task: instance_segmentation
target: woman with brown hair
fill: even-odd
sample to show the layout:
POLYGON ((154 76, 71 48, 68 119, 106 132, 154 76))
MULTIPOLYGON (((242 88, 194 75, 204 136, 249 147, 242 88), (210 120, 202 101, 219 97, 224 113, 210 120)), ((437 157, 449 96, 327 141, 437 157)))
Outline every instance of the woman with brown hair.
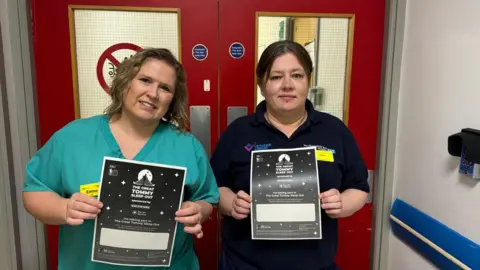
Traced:
MULTIPOLYGON (((368 173, 354 138, 342 121, 329 114, 316 111, 307 97, 313 65, 308 52, 300 44, 290 41, 280 41, 267 46, 258 63, 256 72, 258 84, 265 99, 258 105, 254 114, 242 117, 230 124, 220 139, 211 158, 211 163, 221 193, 219 208, 224 217, 222 231, 222 253, 219 270, 332 270, 337 268, 334 262, 337 248, 337 219, 352 215, 365 205, 369 188, 367 181, 368 173), (316 145, 317 151, 327 151, 332 158, 327 160, 317 159, 320 192, 318 199, 321 210, 321 218, 322 240, 253 240, 251 236, 251 219, 250 210, 252 199, 250 192, 251 150, 299 148, 316 145)), ((297 185, 300 191, 303 187, 298 179, 292 179, 291 187, 297 185)), ((275 180, 267 183, 273 187, 277 184, 275 180)), ((280 186, 286 193, 290 187, 280 186)), ((271 224, 265 223, 267 227, 271 224)))
MULTIPOLYGON (((103 157, 109 157, 186 167, 185 191, 182 206, 175 214, 175 220, 179 222, 175 236, 170 269, 199 269, 199 264, 193 248, 193 240, 189 233, 200 239, 203 235, 201 224, 211 215, 213 205, 219 201, 218 189, 207 157, 201 144, 187 130, 187 93, 185 73, 182 66, 167 49, 143 49, 130 58, 123 61, 118 67, 110 91, 112 101, 105 114, 73 121, 55 133, 49 140, 32 158, 26 167, 26 179, 23 196, 26 210, 45 224, 61 225, 59 243, 59 269, 72 269, 93 270, 116 269, 120 267, 91 261, 94 220, 103 207, 102 202, 79 192, 80 186, 100 182, 103 157)), ((145 269, 134 267, 123 267, 120 269, 145 269)))

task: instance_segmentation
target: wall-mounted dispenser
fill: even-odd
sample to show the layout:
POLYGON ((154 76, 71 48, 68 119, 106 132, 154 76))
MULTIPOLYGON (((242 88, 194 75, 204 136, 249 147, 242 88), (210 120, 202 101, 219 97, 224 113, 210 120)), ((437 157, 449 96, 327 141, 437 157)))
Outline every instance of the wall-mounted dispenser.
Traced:
POLYGON ((464 128, 458 133, 452 135, 448 137, 448 151, 450 155, 460 157, 460 161, 459 172, 467 175, 475 179, 480 179, 480 130, 469 128, 464 128))

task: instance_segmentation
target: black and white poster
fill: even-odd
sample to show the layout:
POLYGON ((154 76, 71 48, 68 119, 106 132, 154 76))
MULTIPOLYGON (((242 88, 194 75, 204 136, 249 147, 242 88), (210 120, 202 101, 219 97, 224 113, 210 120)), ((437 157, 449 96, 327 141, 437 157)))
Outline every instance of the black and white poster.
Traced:
POLYGON ((92 254, 92 261, 116 265, 135 266, 170 266, 171 257, 176 233, 177 223, 175 219, 175 212, 180 208, 183 197, 183 189, 187 170, 183 167, 178 167, 106 157, 103 164, 99 195, 99 199, 103 204, 102 210, 96 218, 92 254))
POLYGON ((252 239, 277 240, 322 239, 318 171, 315 147, 306 147, 304 148, 260 150, 252 151, 251 160, 251 178, 250 193, 252 197, 251 212, 251 219, 252 239))

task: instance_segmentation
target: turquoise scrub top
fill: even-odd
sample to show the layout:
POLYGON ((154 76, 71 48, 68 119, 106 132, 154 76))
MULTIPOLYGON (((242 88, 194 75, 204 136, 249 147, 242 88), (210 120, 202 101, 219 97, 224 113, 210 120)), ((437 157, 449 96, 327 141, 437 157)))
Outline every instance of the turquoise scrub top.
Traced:
MULTIPOLYGON (((49 140, 32 158, 26 167, 26 181, 24 187, 24 192, 49 191, 55 192, 64 198, 68 198, 75 193, 80 191, 80 186, 100 182, 103 160, 104 156, 120 158, 125 158, 122 154, 119 146, 110 130, 108 117, 104 115, 98 115, 93 117, 76 120, 70 123, 55 133, 49 140)), ((185 181, 184 201, 194 201, 203 200, 212 204, 217 204, 219 200, 219 191, 206 154, 202 146, 196 138, 189 133, 180 133, 173 125, 162 122, 142 149, 133 159, 138 161, 151 162, 177 166, 183 166, 187 168, 187 175, 185 181)), ((178 223, 170 267, 128 267, 92 262, 91 258, 94 228, 94 220, 87 220, 81 225, 77 226, 61 225, 59 236, 59 253, 58 270, 99 270, 122 269, 128 270, 153 269, 192 270, 199 269, 199 263, 194 251, 194 245, 192 236, 184 232, 182 224, 178 223)))

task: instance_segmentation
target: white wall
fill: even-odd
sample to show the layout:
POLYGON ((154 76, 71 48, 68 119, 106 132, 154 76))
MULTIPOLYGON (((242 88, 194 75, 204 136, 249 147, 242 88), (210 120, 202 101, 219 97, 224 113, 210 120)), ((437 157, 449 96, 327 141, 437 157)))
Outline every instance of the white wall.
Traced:
MULTIPOLYGON (((447 0, 428 1, 424 0, 409 0, 407 4, 400 86, 394 181, 394 199, 399 197, 474 241, 480 244, 480 212, 477 208, 480 204, 480 180, 474 180, 458 174, 458 158, 449 156, 447 149, 447 137, 466 127, 480 129, 480 1, 476 0, 453 1, 447 0)), ((436 269, 391 234, 390 234, 389 270, 420 269, 436 269)))

